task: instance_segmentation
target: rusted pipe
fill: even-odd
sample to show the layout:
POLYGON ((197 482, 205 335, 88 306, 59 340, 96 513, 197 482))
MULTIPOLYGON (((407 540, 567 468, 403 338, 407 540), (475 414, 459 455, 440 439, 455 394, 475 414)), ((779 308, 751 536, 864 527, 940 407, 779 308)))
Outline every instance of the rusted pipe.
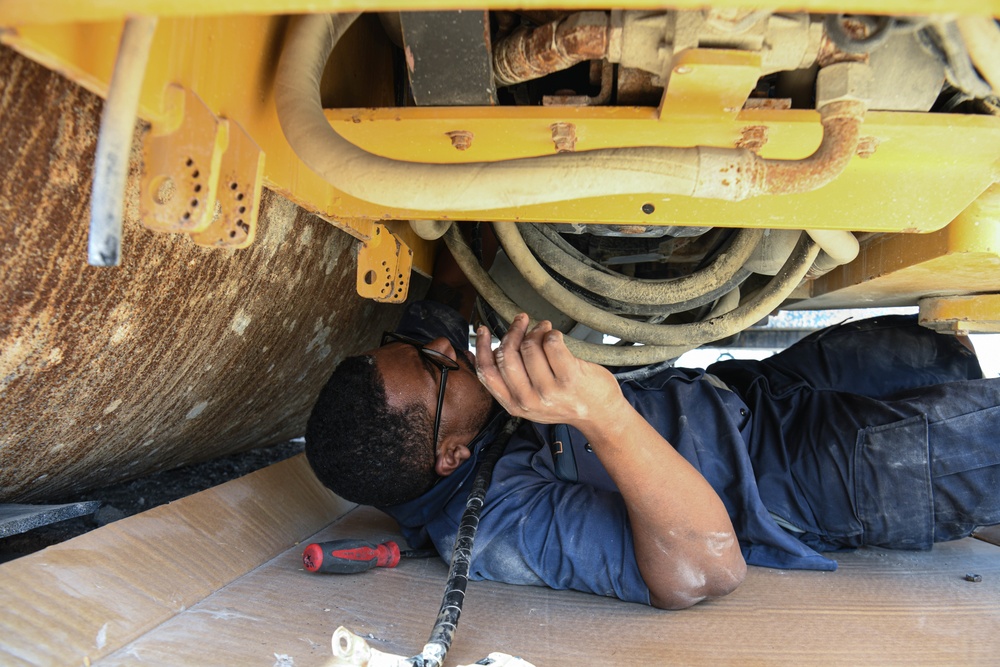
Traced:
POLYGON ((493 58, 494 76, 498 86, 506 86, 539 78, 548 74, 566 69, 583 61, 603 59, 607 54, 609 39, 609 19, 607 13, 590 11, 576 13, 536 28, 521 27, 495 45, 493 58))
POLYGON ((818 149, 808 157, 798 161, 760 159, 760 181, 752 195, 787 194, 809 192, 825 185, 842 172, 856 152, 861 127, 867 104, 861 101, 851 100, 829 103, 819 110, 824 131, 822 141, 818 149))
POLYGON ((734 201, 765 195, 804 193, 815 190, 829 183, 840 175, 856 152, 867 103, 859 100, 843 100, 825 104, 819 110, 821 121, 824 131, 822 141, 814 154, 799 160, 764 159, 745 149, 733 150, 699 147, 699 168, 692 196, 704 198, 734 201))

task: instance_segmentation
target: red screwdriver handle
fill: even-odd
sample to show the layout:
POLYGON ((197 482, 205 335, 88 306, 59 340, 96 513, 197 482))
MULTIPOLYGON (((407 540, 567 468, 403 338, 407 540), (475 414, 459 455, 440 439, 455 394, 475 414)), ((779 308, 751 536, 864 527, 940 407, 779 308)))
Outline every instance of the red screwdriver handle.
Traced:
POLYGON ((306 547, 303 553, 303 563, 306 570, 313 572, 345 574, 361 572, 377 567, 395 567, 400 559, 400 551, 398 545, 391 541, 380 544, 354 539, 342 539, 321 543, 313 543, 306 547))

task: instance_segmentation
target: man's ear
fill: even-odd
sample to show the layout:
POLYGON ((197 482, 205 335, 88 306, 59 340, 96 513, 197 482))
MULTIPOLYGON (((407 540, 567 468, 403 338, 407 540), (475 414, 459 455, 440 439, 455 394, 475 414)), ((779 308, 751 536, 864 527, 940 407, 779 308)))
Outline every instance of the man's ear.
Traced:
POLYGON ((436 458, 435 465, 435 471, 442 477, 447 476, 454 472, 463 462, 471 457, 471 453, 468 447, 464 444, 457 444, 453 442, 446 441, 441 443, 441 446, 436 458))

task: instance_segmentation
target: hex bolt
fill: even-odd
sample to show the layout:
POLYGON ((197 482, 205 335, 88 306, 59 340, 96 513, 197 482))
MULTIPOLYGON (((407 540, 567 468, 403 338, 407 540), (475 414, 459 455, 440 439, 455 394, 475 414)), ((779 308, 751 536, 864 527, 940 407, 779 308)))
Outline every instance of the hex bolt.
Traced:
POLYGON ((449 131, 445 134, 451 139, 452 146, 457 150, 464 151, 471 147, 474 136, 472 132, 464 130, 449 131))
POLYGON ((864 136, 859 138, 856 153, 857 156, 862 159, 866 159, 872 156, 876 151, 880 142, 875 136, 864 136))
POLYGON ((745 149, 757 154, 768 141, 768 128, 765 126, 747 126, 741 129, 741 135, 736 143, 736 147, 745 149))
POLYGON ((982 576, 979 574, 971 573, 967 573, 964 577, 965 581, 977 583, 982 581, 982 576))
POLYGON ((574 152, 577 139, 575 129, 575 125, 571 123, 559 122, 550 126, 551 136, 557 153, 574 152))

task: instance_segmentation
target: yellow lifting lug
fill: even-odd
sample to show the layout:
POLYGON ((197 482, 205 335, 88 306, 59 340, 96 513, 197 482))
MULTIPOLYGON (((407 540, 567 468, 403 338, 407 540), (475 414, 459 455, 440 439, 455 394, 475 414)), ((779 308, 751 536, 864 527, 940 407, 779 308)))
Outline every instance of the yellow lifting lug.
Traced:
POLYGON ((140 196, 140 212, 144 226, 153 231, 169 233, 198 233, 207 229, 214 217, 222 156, 229 142, 229 124, 215 115, 194 92, 171 85, 170 94, 172 117, 182 119, 176 124, 154 125, 143 141, 143 165, 140 196), (179 117, 175 109, 179 104, 181 111, 179 117))
POLYGON ((242 127, 233 120, 228 120, 229 130, 229 144, 222 157, 217 193, 217 213, 205 231, 191 234, 193 241, 199 245, 213 247, 245 248, 254 242, 260 197, 263 181, 264 153, 242 127))
POLYGON ((921 325, 942 333, 949 333, 957 335, 966 335, 970 333, 1000 333, 1000 293, 961 296, 931 297, 919 300, 919 321, 921 325))
MULTIPOLYGON (((359 249, 357 261, 357 291, 360 296, 381 302, 396 303, 404 301, 407 296, 414 251, 407 246, 403 240, 392 232, 383 224, 370 222, 370 232, 361 235, 362 244, 359 249)), ((364 221, 357 221, 364 226, 364 221)))

